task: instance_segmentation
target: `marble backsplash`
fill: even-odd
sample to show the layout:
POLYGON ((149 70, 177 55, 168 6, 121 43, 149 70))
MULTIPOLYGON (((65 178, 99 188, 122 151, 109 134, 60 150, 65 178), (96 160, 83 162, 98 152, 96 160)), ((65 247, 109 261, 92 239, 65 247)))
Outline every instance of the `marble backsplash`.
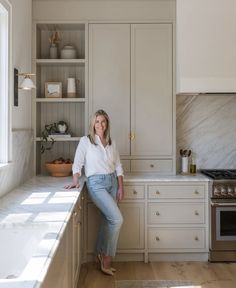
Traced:
POLYGON ((13 160, 11 164, 6 167, 0 168, 0 197, 10 191, 16 187, 20 185, 33 176, 33 134, 32 130, 28 129, 26 130, 16 130, 12 132, 13 143, 12 148, 13 146, 13 160))
POLYGON ((177 137, 176 142, 176 149, 177 172, 179 172, 180 162, 180 158, 179 151, 181 148, 190 149, 195 152, 196 158, 197 169, 203 168, 214 169, 220 168, 222 169, 231 168, 236 169, 236 95, 217 95, 207 95, 201 95, 188 96, 184 95, 178 95, 176 101, 176 133, 177 137))

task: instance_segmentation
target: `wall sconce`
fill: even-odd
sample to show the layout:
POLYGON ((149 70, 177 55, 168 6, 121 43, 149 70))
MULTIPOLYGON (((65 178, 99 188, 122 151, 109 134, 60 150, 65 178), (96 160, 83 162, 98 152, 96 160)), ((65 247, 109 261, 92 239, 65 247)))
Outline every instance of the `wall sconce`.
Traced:
POLYGON ((28 73, 18 73, 18 69, 14 68, 14 106, 18 106, 18 89, 27 90, 35 89, 36 88, 31 78, 31 76, 33 76, 36 74, 28 73), (18 83, 19 79, 19 75, 20 76, 24 77, 20 85, 18 83))

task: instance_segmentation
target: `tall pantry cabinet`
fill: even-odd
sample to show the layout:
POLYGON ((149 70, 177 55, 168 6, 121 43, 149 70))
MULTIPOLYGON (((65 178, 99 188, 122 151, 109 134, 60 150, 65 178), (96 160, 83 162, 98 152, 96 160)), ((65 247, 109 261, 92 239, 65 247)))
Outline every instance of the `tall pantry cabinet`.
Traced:
POLYGON ((173 42, 173 23, 131 24, 89 24, 89 109, 90 113, 102 108, 107 111, 111 119, 112 129, 112 137, 116 140, 125 171, 140 172, 175 173, 175 156, 174 89, 173 73, 174 69, 173 42))

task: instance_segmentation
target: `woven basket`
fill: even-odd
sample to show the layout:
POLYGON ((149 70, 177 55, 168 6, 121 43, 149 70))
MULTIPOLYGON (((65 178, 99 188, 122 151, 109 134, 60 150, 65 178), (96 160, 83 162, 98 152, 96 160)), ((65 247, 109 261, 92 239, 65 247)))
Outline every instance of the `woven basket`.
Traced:
POLYGON ((46 163, 46 168, 51 175, 51 176, 58 177, 63 177, 70 176, 72 172, 72 165, 71 163, 67 164, 64 163, 62 164, 46 163))

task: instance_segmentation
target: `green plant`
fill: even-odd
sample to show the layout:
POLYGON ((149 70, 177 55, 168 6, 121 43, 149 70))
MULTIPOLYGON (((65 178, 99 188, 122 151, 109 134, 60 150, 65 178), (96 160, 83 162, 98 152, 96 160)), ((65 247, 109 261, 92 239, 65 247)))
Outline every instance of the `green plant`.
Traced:
POLYGON ((47 150, 51 150, 55 142, 54 138, 49 136, 50 135, 53 133, 56 133, 58 131, 57 128, 57 123, 54 123, 50 124, 46 124, 44 129, 41 134, 41 153, 44 153, 46 149, 47 150))

